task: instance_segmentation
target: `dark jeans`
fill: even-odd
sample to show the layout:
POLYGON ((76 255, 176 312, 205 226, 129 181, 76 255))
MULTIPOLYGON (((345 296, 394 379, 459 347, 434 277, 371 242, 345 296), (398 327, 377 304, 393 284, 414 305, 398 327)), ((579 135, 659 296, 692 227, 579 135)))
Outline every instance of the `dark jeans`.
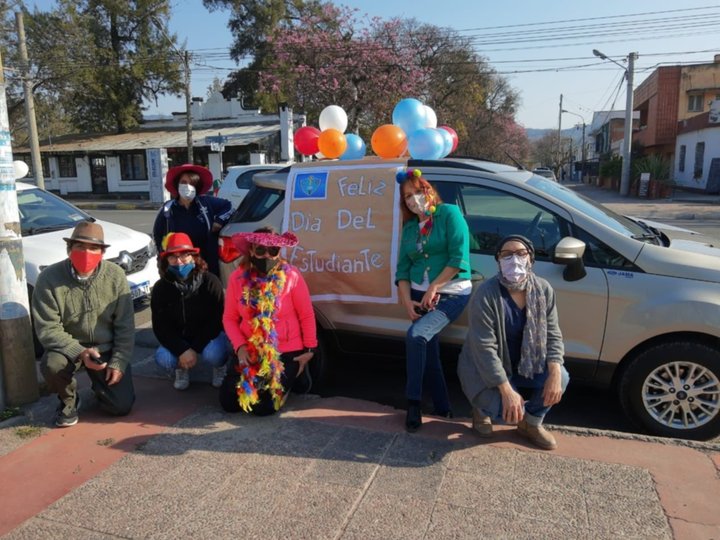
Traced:
MULTIPOLYGON (((75 373, 83 367, 79 360, 71 359, 56 351, 49 351, 41 366, 42 372, 50 391, 57 394, 63 405, 64 414, 69 414, 76 406, 77 386, 75 373)), ((129 363, 120 382, 110 387, 105 380, 106 370, 98 371, 85 369, 91 381, 92 389, 96 396, 102 410, 112 415, 121 416, 129 414, 134 403, 135 399, 131 365, 129 363)), ((111 352, 101 353, 101 360, 106 363, 111 357, 111 352)))
MULTIPOLYGON (((227 412, 239 412, 243 410, 239 404, 236 386, 240 378, 237 369, 238 363, 236 356, 228 367, 227 372, 219 391, 219 400, 222 408, 227 412)), ((299 363, 293 359, 304 352, 301 350, 281 354, 280 359, 284 366, 284 370, 281 376, 281 382, 287 394, 293 386, 297 377, 297 373, 299 368, 299 363)), ((276 411, 270 391, 259 391, 259 402, 252 406, 250 413, 257 416, 265 416, 274 414, 276 411)), ((307 364, 305 370, 310 369, 307 364)))
MULTIPOLYGON (((441 294, 440 299, 434 310, 429 312, 412 323, 406 335, 406 356, 407 378, 406 395, 407 399, 421 401, 424 382, 429 387, 436 413, 443 414, 450 411, 450 403, 441 363, 439 348, 439 334, 448 325, 459 317, 470 299, 470 295, 461 295, 441 294)), ((420 301, 425 293, 421 291, 411 290, 411 298, 415 301, 420 301)))

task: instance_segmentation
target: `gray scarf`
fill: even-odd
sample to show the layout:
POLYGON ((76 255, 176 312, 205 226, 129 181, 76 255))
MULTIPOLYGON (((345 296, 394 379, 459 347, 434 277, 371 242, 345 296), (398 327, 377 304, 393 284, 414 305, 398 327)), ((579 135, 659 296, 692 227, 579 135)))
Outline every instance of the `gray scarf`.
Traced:
POLYGON ((501 284, 509 290, 526 290, 526 323, 524 328, 521 349, 521 356, 518 368, 519 375, 531 379, 537 374, 543 373, 546 368, 547 344, 547 305, 545 296, 542 292, 535 275, 530 269, 527 279, 520 283, 513 283, 506 280, 499 271, 498 277, 501 284))

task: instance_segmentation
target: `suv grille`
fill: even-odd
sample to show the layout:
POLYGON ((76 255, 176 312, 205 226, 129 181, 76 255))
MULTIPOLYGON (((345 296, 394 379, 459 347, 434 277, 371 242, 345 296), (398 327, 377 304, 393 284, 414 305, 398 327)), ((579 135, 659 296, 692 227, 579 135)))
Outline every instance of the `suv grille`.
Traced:
POLYGON ((127 276, 143 270, 146 266, 150 257, 147 247, 146 247, 132 253, 126 251, 122 251, 119 256, 109 260, 119 265, 124 271, 127 276))

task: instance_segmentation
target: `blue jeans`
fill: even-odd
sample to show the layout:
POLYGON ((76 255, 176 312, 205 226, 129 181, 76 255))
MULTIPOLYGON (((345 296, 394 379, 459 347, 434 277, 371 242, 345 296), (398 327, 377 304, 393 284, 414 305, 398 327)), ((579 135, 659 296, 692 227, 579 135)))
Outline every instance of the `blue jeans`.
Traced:
MULTIPOLYGON (((406 337, 406 357, 407 375, 406 396, 408 400, 420 401, 422 397, 424 377, 432 396, 435 412, 441 414, 450 411, 450 402, 440 359, 438 334, 449 324, 459 317, 470 299, 470 295, 461 295, 441 294, 440 299, 434 310, 429 312, 413 323, 408 330, 406 337)), ((415 301, 420 301, 425 293, 411 289, 411 298, 415 301)))
MULTIPOLYGON (((231 351, 230 342, 223 331, 218 336, 209 342, 205 347, 199 357, 199 361, 210 365, 215 368, 225 364, 231 351)), ((155 353, 155 362, 163 369, 170 371, 174 370, 178 368, 178 358, 166 348, 160 345, 155 353)))
MULTIPOLYGON (((551 406, 545 406, 543 402, 543 388, 548 376, 547 370, 530 379, 514 374, 509 381, 514 390, 522 388, 532 389, 530 399, 525 402, 525 406, 526 420, 528 424, 537 426, 541 424, 544 418, 551 408, 551 406)), ((503 423, 502 416, 502 399, 498 388, 493 388, 490 403, 485 405, 482 409, 483 413, 491 418, 494 423, 503 423)), ((569 375, 564 366, 561 366, 561 381, 562 391, 564 394, 569 382, 569 375)))

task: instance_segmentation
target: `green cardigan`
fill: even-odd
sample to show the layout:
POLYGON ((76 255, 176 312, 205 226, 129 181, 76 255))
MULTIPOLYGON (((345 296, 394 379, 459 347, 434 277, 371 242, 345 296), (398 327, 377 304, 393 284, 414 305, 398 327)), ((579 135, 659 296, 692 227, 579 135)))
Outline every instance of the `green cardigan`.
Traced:
POLYGON ((456 205, 448 204, 439 204, 433 218, 433 227, 428 237, 423 244, 423 249, 419 253, 417 246, 419 236, 418 221, 417 217, 412 218, 403 225, 402 233, 395 278, 395 284, 404 279, 421 285, 426 269, 430 283, 448 266, 455 267, 461 269, 452 279, 470 279, 470 270, 469 233, 468 226, 460 210, 456 205))
POLYGON ((35 330, 40 342, 46 350, 56 351, 73 360, 86 348, 94 346, 101 352, 113 351, 108 366, 123 372, 130 361, 134 345, 134 309, 129 287, 125 274, 119 266, 109 261, 103 261, 95 274, 86 281, 81 282, 72 275, 70 259, 65 259, 44 269, 39 276, 32 297, 32 311, 35 330))

